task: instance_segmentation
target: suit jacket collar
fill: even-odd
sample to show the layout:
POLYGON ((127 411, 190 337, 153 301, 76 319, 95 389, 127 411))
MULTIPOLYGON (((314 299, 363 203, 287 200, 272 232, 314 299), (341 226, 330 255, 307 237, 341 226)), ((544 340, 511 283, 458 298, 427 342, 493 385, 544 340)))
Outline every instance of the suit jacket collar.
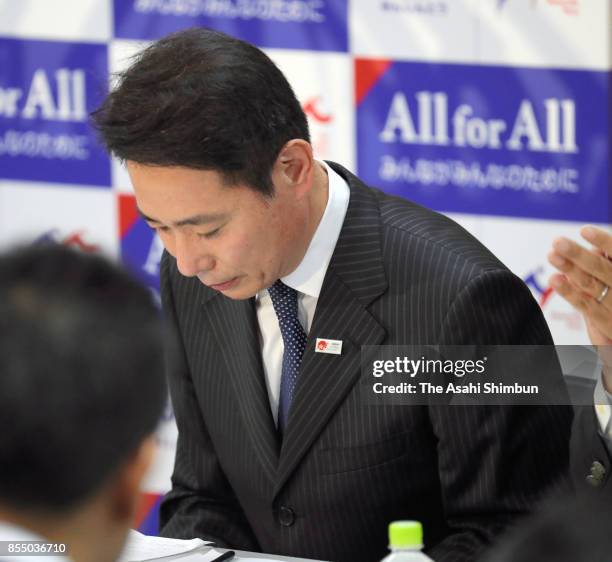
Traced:
POLYGON ((243 418, 245 429, 252 443, 256 456, 271 484, 275 481, 280 446, 278 436, 270 408, 267 389, 263 371, 257 321, 253 299, 235 301, 220 295, 206 301, 203 317, 206 324, 204 328, 213 334, 226 364, 229 377, 238 405, 238 414, 243 418))
POLYGON ((262 366, 256 316, 252 299, 245 301, 233 301, 209 291, 204 300, 210 329, 214 334, 225 358, 244 422, 264 470, 278 493, 360 376, 361 346, 380 344, 386 332, 366 307, 385 292, 387 283, 382 260, 380 215, 376 193, 340 165, 327 163, 348 182, 351 194, 345 220, 324 281, 302 361, 289 418, 281 449, 270 409, 262 366), (316 338, 338 339, 343 342, 341 355, 320 354, 315 351, 316 338))
POLYGON ((327 163, 346 180, 351 192, 347 214, 322 287, 303 358, 281 450, 275 488, 278 493, 359 378, 361 370, 361 347, 365 345, 377 345, 384 339, 385 331, 378 321, 369 313, 367 306, 386 291, 387 282, 382 259, 380 232, 380 215, 375 191, 368 188, 357 178, 337 163, 327 163), (341 355, 317 353, 314 346, 318 337, 343 341, 341 355))
POLYGON ((350 189, 350 199, 345 219, 329 268, 337 273, 350 289, 358 301, 366 307, 387 289, 387 280, 383 265, 380 216, 377 196, 379 192, 368 187, 354 175, 340 165, 333 162, 326 163, 346 180, 350 189))

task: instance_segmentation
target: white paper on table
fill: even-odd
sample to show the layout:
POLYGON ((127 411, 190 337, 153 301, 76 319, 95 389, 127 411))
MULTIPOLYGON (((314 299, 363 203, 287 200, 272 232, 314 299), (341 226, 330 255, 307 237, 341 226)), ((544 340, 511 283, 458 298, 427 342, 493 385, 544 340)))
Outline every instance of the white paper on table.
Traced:
MULTIPOLYGON (((153 536, 148 536, 134 530, 130 530, 126 543, 117 561, 118 562, 139 562, 185 554, 194 551, 212 543, 197 538, 187 540, 175 539, 153 536)), ((199 555, 198 560, 202 559, 199 555)))
MULTIPOLYGON (((267 559, 265 554, 259 554, 256 556, 249 556, 246 554, 236 554, 235 558, 231 558, 233 560, 228 562, 278 562, 281 560, 281 556, 273 556, 267 559)), ((307 560, 307 562, 323 562, 319 560, 314 560, 302 558, 298 558, 282 557, 282 561, 283 560, 291 561, 292 560, 307 560)))
POLYGON ((243 556, 238 556, 238 558, 236 558, 236 562, 278 562, 278 558, 273 559, 271 558, 246 558, 243 556))
MULTIPOLYGON (((192 553, 184 557, 185 558, 181 557, 181 562, 213 562, 224 554, 223 552, 215 550, 216 549, 212 548, 205 553, 192 553)), ((227 562, 236 562, 241 559, 234 556, 227 562)))
MULTIPOLYGON (((200 545, 193 550, 168 556, 161 559, 161 561, 166 560, 174 562, 213 562, 223 555, 224 551, 219 551, 205 545, 200 545)), ((227 562, 237 562, 243 560, 234 556, 227 562)), ((160 562, 160 559, 155 559, 156 562, 160 562)), ((261 560, 257 562, 262 562, 261 560)))
MULTIPOLYGON (((220 551, 208 546, 208 550, 201 550, 199 549, 179 555, 172 560, 175 562, 213 562, 223 555, 225 551, 220 551)), ((226 562, 279 562, 279 560, 304 560, 302 559, 297 559, 272 556, 268 558, 265 554, 259 554, 255 557, 242 553, 237 553, 226 562)), ((318 562, 313 560, 307 562, 318 562)))

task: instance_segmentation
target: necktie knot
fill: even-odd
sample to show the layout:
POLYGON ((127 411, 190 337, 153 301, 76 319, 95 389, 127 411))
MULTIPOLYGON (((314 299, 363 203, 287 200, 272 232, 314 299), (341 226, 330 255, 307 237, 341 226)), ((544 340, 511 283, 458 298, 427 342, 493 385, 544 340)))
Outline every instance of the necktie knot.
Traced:
POLYGON ((268 290, 279 324, 284 341, 285 339, 285 331, 290 328, 291 324, 296 321, 298 317, 297 312, 297 291, 294 289, 284 284, 281 280, 277 280, 268 290))

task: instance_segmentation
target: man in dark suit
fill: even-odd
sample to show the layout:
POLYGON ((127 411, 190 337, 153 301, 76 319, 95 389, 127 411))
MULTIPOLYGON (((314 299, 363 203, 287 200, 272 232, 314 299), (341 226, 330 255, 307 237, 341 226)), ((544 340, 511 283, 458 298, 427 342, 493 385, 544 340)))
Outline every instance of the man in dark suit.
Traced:
POLYGON ((571 466, 575 484, 578 491, 591 489, 604 496, 612 503, 612 424, 611 420, 612 402, 612 295, 610 289, 612 285, 612 234, 594 226, 587 225, 581 229, 581 236, 592 246, 590 250, 565 237, 555 240, 548 259, 560 272, 553 275, 550 281, 553 288, 583 315, 592 344, 597 347, 602 364, 602 371, 596 374, 597 382, 594 395, 596 407, 581 407, 577 414, 572 432, 571 449, 571 466))
POLYGON ((178 537, 201 536, 232 547, 345 562, 376 560, 386 553, 386 526, 392 519, 413 518, 424 522, 426 548, 435 560, 472 560, 505 526, 532 506, 567 467, 570 414, 569 408, 525 407, 368 406, 359 391, 361 346, 385 344, 547 344, 552 341, 541 314, 523 283, 463 229, 443 216, 369 188, 340 165, 313 160, 306 119, 286 79, 261 50, 210 30, 193 29, 170 36, 150 46, 122 76, 117 87, 94 116, 108 149, 127 162, 140 212, 165 244, 161 273, 163 310, 178 340, 170 359, 169 380, 179 431, 173 486, 161 509, 161 533, 178 537))

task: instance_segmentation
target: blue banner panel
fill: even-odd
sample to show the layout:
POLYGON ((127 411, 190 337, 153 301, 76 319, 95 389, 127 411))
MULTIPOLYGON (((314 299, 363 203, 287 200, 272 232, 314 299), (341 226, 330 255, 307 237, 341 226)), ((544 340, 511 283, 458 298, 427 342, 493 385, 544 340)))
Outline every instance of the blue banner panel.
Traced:
POLYGON ((107 90, 108 70, 107 47, 102 45, 6 39, 0 39, 0 178, 101 186, 110 186, 110 161, 104 150, 97 142, 95 133, 88 124, 89 113, 98 106, 107 90))
POLYGON ((610 150, 609 73, 589 71, 428 64, 359 59, 356 64, 357 98, 357 151, 359 176, 370 184, 439 211, 607 223, 612 219, 609 160, 610 150))
POLYGON ((272 48, 300 49, 347 52, 348 47, 347 0, 114 0, 114 33, 116 38, 147 40, 157 39, 169 33, 190 27, 199 26, 212 28, 262 47, 272 48))

